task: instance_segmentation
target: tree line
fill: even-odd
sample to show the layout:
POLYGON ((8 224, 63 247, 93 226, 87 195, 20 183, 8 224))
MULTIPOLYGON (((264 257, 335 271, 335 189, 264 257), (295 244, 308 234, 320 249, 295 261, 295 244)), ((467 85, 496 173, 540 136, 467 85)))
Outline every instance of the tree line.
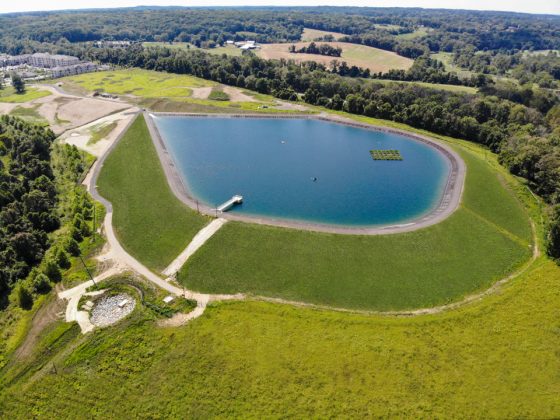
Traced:
POLYGON ((62 281, 62 272, 70 267, 72 256, 78 256, 81 252, 79 243, 92 234, 90 223, 94 204, 89 195, 76 184, 86 169, 83 155, 76 147, 65 144, 53 144, 55 137, 50 129, 26 122, 18 118, 5 115, 0 117, 0 301, 4 306, 10 293, 22 308, 30 308, 36 295, 48 292, 54 283, 62 281))
POLYGON ((288 49, 290 53, 298 53, 315 54, 334 57, 341 57, 342 53, 342 48, 338 47, 334 47, 328 44, 321 44, 317 45, 315 42, 311 42, 309 45, 298 48, 292 44, 288 49))

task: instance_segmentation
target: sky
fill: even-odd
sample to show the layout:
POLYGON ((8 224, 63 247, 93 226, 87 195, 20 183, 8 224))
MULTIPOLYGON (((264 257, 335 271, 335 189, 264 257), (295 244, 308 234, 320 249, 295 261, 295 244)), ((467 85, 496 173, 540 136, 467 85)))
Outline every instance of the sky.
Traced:
POLYGON ((394 7, 454 8, 459 9, 494 10, 523 12, 530 13, 543 13, 560 15, 560 0, 457 0, 453 1, 445 0, 330 0, 187 0, 61 0, 20 0, 16 1, 0 0, 0 13, 24 11, 52 10, 86 8, 100 8, 123 7, 142 5, 154 5, 167 6, 171 5, 190 6, 257 6, 268 5, 291 6, 316 6, 320 5, 347 6, 394 7))

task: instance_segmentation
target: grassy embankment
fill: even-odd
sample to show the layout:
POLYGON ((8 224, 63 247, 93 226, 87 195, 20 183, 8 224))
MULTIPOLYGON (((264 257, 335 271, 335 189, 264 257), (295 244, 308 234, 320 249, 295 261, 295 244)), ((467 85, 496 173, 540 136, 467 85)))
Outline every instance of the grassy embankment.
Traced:
POLYGON ((321 38, 327 35, 332 35, 335 41, 342 37, 346 36, 345 34, 336 32, 329 31, 315 30, 317 29, 304 28, 301 39, 301 41, 306 42, 314 41, 316 39, 321 38))
POLYGON ((9 103, 23 103, 51 95, 52 94, 48 91, 35 88, 27 87, 25 92, 22 94, 17 94, 14 89, 14 88, 10 86, 0 90, 0 102, 9 103))
POLYGON ((340 307, 375 310, 399 310, 443 304, 487 287, 494 281, 503 277, 527 259, 530 254, 531 233, 527 216, 513 192, 502 184, 513 182, 505 173, 496 174, 480 156, 459 147, 460 152, 468 167, 466 183, 462 206, 449 218, 437 225, 406 234, 371 236, 349 236, 307 232, 239 223, 230 223, 223 228, 200 249, 180 272, 178 279, 189 288, 200 291, 225 293, 244 292, 340 307))
POLYGON ((112 153, 106 160, 98 181, 99 193, 113 203, 113 223, 118 236, 125 249, 153 270, 161 271, 186 247, 194 235, 208 222, 207 218, 196 213, 176 199, 169 187, 143 117, 139 117, 133 124, 112 153))

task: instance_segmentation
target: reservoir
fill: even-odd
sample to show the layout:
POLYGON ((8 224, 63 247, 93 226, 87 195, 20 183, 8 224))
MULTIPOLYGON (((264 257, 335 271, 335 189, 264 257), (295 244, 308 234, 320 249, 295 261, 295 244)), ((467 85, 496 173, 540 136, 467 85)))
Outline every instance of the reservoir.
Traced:
POLYGON ((403 224, 419 218, 435 209, 440 202, 451 168, 451 163, 443 153, 428 144, 402 135, 315 119, 297 118, 253 118, 160 116, 153 119, 187 191, 192 198, 210 207, 214 208, 238 194, 243 196, 243 203, 232 207, 228 212, 251 217, 288 220, 318 224, 358 227, 403 224), (373 160, 371 150, 397 150, 403 160, 373 160))

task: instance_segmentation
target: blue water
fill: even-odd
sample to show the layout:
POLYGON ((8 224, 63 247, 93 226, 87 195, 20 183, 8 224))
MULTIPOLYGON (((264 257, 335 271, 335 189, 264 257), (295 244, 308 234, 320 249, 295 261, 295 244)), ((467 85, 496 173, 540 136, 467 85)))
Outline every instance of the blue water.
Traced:
POLYGON ((243 214, 327 224, 362 226, 402 223, 428 212, 438 205, 450 169, 448 161, 434 148, 397 134, 379 132, 316 120, 294 119, 197 118, 159 116, 154 120, 191 196, 213 208, 237 194, 243 195, 245 202, 229 211, 243 214), (374 161, 368 152, 373 149, 398 149, 403 157, 404 161, 374 161))

